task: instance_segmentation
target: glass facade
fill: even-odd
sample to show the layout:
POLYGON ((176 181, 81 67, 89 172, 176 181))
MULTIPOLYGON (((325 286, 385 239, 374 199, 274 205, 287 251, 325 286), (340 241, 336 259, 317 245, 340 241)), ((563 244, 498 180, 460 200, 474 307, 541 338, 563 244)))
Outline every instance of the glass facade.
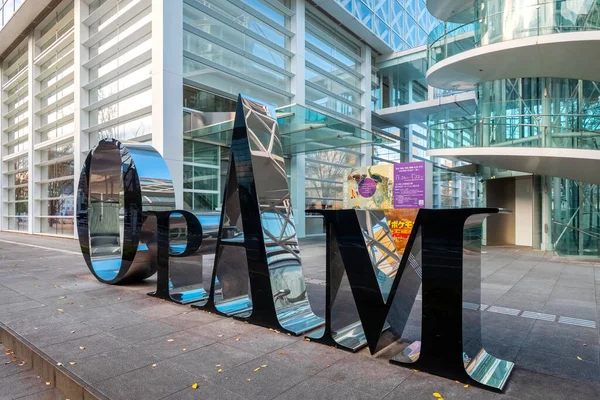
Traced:
POLYGON ((560 33, 596 30, 600 29, 600 4, 592 0, 510 0, 477 0, 474 8, 463 11, 455 20, 466 20, 471 22, 463 23, 443 22, 430 32, 428 40, 430 67, 446 58, 477 47, 521 38, 560 33))
MULTIPOLYGON (((240 92, 276 106, 283 134, 282 144, 286 155, 286 167, 296 198, 307 208, 336 208, 342 206, 344 169, 365 164, 395 163, 425 156, 422 144, 423 127, 383 126, 372 123, 368 113, 387 105, 426 100, 428 90, 423 78, 396 79, 377 66, 378 53, 311 3, 301 0, 182 0, 181 42, 182 48, 184 132, 172 134, 179 139, 183 134, 182 175, 182 208, 200 212, 219 211, 229 155, 226 130, 200 138, 196 132, 231 119, 236 97, 240 92), (299 175, 304 188, 293 182, 299 175)), ((159 44, 153 38, 153 0, 62 0, 41 18, 25 40, 5 55, 1 62, 2 142, 2 229, 70 236, 74 235, 74 183, 81 158, 99 139, 111 137, 124 141, 149 142, 153 141, 153 113, 160 112, 153 100, 153 58, 159 44)), ((426 12, 424 1, 387 0, 338 2, 399 52, 425 43, 428 29, 437 21, 426 12)), ((0 1, 4 17, 24 3, 19 0, 0 1)), ((319 222, 310 226, 307 218, 307 234, 320 233, 319 222)))
POLYGON ((290 71, 290 60, 293 53, 289 50, 293 32, 289 29, 292 12, 284 2, 277 2, 275 7, 270 1, 250 0, 221 1, 217 0, 191 0, 184 3, 183 28, 183 59, 184 79, 193 84, 236 95, 240 92, 268 103, 281 106, 289 103, 292 96, 290 84, 293 75, 290 71))
MULTIPOLYGON (((440 112, 429 116, 429 147, 434 149, 481 146, 547 147, 598 150, 600 90, 598 82, 547 77, 528 77, 479 83, 477 90, 477 108, 440 112)), ((454 20, 473 21, 468 23, 442 23, 432 31, 429 37, 429 60, 430 66, 446 58, 477 47, 528 37, 600 29, 600 3, 589 0, 557 1, 535 0, 478 0, 473 8, 454 20)), ((600 256, 600 201, 598 197, 598 186, 555 177, 543 177, 545 182, 536 185, 542 204, 548 204, 548 220, 537 219, 538 226, 534 226, 534 232, 548 231, 554 250, 563 255, 600 256)), ((507 175, 506 171, 483 168, 484 177, 507 175)))
POLYGON ((4 27, 13 16, 18 10, 25 1, 26 0, 0 0, 0 31, 4 27))
POLYGON ((151 61, 152 57, 152 46, 151 33, 152 27, 151 2, 146 0, 126 0, 114 3, 103 0, 95 0, 89 4, 89 17, 85 20, 90 38, 83 43, 89 53, 89 59, 84 66, 88 69, 88 81, 85 86, 89 94, 89 104, 85 109, 89 116, 89 127, 85 129, 89 136, 90 143, 96 143, 103 138, 115 138, 121 140, 135 139, 143 141, 151 139, 152 125, 151 61))
POLYGON ((419 46, 427 43, 427 36, 432 27, 439 22, 428 12, 424 0, 335 0, 387 44, 395 51, 400 51, 419 46))
POLYGON ((600 87, 598 82, 555 78, 521 78, 487 82, 479 84, 477 114, 465 110, 437 113, 429 116, 430 140, 429 146, 434 149, 473 146, 511 146, 552 147, 586 149, 598 149, 597 142, 600 131, 600 87))
POLYGON ((29 169, 28 160, 29 138, 29 123, 28 113, 29 109, 28 72, 28 52, 27 41, 23 41, 5 59, 2 64, 2 106, 4 111, 2 117, 2 130, 3 180, 2 184, 3 196, 3 222, 7 230, 28 231, 29 197, 29 169))
POLYGON ((362 81, 365 77, 360 73, 362 60, 360 45, 351 41, 330 29, 314 15, 307 13, 306 18, 306 36, 305 72, 306 76, 305 85, 307 105, 360 123, 360 114, 362 109, 361 98, 363 92, 361 88, 362 81))
POLYGON ((74 2, 63 2, 34 30, 34 80, 39 82, 36 103, 34 139, 36 157, 35 164, 37 173, 34 178, 35 208, 40 212, 36 217, 33 232, 71 236, 74 232, 74 186, 73 179, 74 125, 73 121, 74 109, 74 2))

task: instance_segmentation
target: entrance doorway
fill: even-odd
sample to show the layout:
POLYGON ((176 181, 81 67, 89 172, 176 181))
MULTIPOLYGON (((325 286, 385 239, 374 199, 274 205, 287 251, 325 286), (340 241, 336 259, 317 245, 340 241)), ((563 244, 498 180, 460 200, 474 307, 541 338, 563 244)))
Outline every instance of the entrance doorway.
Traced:
POLYGON ((486 180, 486 206, 491 207, 503 208, 511 211, 511 213, 493 215, 487 218, 486 241, 487 245, 493 246, 514 245, 531 247, 533 243, 533 181, 531 176, 523 176, 486 180))

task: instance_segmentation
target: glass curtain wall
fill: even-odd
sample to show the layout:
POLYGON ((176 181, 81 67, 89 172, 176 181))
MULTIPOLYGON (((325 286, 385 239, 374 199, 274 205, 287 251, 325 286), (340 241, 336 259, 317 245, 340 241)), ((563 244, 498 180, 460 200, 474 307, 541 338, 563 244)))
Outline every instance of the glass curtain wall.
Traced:
POLYGON ((120 140, 135 139, 139 141, 151 141, 152 116, 151 69, 152 43, 151 38, 152 19, 151 12, 151 0, 124 0, 117 2, 105 0, 90 1, 88 17, 82 22, 89 28, 89 38, 82 44, 89 49, 89 59, 84 63, 84 67, 89 69, 89 79, 84 88, 89 90, 89 105, 83 108, 89 113, 89 128, 84 129, 90 136, 90 146, 94 145, 102 138, 116 138, 120 140))
POLYGON ((425 0, 336 0, 343 7, 372 31, 381 39, 396 51, 401 51, 427 43, 427 34, 433 26, 437 24, 437 20, 427 11, 425 0))
POLYGON ((361 85, 364 76, 360 73, 362 60, 360 45, 348 40, 325 25, 316 15, 307 11, 306 16, 305 70, 306 104, 311 107, 349 121, 360 124, 360 114, 362 110, 361 101, 362 92, 361 85))
POLYGON ((0 0, 0 31, 4 27, 20 7, 26 0, 0 0))
MULTIPOLYGON (((360 73, 362 64, 361 46, 330 28, 314 10, 306 10, 305 52, 305 74, 306 104, 310 107, 356 125, 361 125, 361 97, 364 93, 361 87, 364 76, 360 73)), ((348 168, 361 165, 361 151, 348 149, 337 149, 305 153, 301 156, 305 158, 305 204, 308 209, 342 208, 343 199, 343 183, 348 168)), ((322 225, 307 217, 307 234, 322 233, 322 225)))
POLYGON ((28 116, 28 47, 26 39, 10 54, 3 60, 1 81, 3 94, 2 115, 2 141, 3 181, 2 185, 3 195, 3 202, 4 230, 28 231, 28 201, 29 197, 28 188, 29 177, 28 162, 29 134, 30 130, 28 116))
POLYGON ((559 178, 550 178, 550 192, 552 220, 552 238, 555 250, 562 255, 593 256, 600 256, 600 186, 559 178))
POLYGON ((211 211, 221 209, 220 194, 222 192, 221 183, 221 171, 226 175, 227 171, 226 165, 222 170, 221 153, 226 152, 228 158, 229 148, 223 148, 215 144, 191 140, 186 140, 184 143, 184 164, 183 168, 184 180, 183 188, 184 194, 184 209, 196 211, 211 211))
POLYGON ((433 177, 433 207, 442 209, 459 208, 469 208, 476 207, 480 204, 481 184, 477 176, 471 176, 451 171, 445 168, 434 166, 433 177))
POLYGON ((186 0, 184 4, 183 27, 183 59, 184 79, 193 84, 236 95, 240 92, 277 106, 289 104, 291 98, 290 83, 293 75, 290 71, 290 61, 293 54, 290 50, 290 44, 293 33, 290 29, 290 18, 293 13, 286 1, 250 0, 186 0))
POLYGON ((375 142, 372 147, 373 149, 373 164, 376 165, 390 163, 390 164, 405 162, 409 161, 408 147, 407 130, 406 128, 389 127, 383 129, 374 127, 373 130, 374 134, 393 140, 395 143, 383 144, 375 142))
POLYGON ((199 212, 221 210, 221 197, 227 177, 229 156, 230 151, 227 143, 217 143, 209 139, 198 138, 194 131, 207 126, 232 119, 236 108, 236 99, 219 96, 213 93, 190 86, 184 86, 184 96, 183 100, 184 110, 184 182, 183 186, 184 198, 184 209, 199 212))
POLYGON ((74 235, 74 196, 73 177, 74 127, 73 122, 74 102, 74 18, 73 1, 67 1, 59 4, 34 31, 34 92, 36 100, 34 101, 35 129, 34 139, 35 153, 35 189, 36 217, 34 231, 40 233, 70 236, 74 235))
POLYGON ((306 208, 311 209, 341 209, 343 205, 343 183, 350 167, 360 166, 361 157, 361 153, 349 150, 329 150, 327 151, 305 153, 305 169, 306 173, 305 184, 305 196, 306 208))

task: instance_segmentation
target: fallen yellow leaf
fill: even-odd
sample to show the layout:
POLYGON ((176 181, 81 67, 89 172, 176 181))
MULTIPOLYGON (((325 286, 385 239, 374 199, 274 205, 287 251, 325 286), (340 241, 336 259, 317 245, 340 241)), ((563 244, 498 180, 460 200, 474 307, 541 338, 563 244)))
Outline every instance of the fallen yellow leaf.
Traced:
POLYGON ((465 386, 464 384, 464 388, 468 388, 469 386, 467 383, 465 386))
POLYGON ((435 392, 433 394, 434 397, 439 399, 443 399, 443 398, 439 393, 435 392))
POLYGON ((584 360, 579 356, 577 356, 577 359, 581 361, 582 360, 584 360))
POLYGON ((305 342, 306 341, 310 342, 310 338, 305 338, 305 342))
POLYGON ((283 355, 285 354, 284 351, 280 351, 280 354, 283 355))
POLYGON ((256 372, 260 370, 260 367, 258 367, 254 369, 254 372, 256 372))
POLYGON ((64 309, 57 309, 58 312, 64 312, 64 309))
POLYGON ((266 368, 267 366, 267 364, 263 364, 265 365, 261 365, 261 368, 266 368))
POLYGON ((79 346, 80 351, 81 350, 84 350, 85 348, 85 346, 79 346))
POLYGON ((252 380, 249 378, 246 380, 249 382, 252 380))
POLYGON ((51 382, 46 382, 46 385, 49 386, 51 385, 51 382))
POLYGON ((63 365, 60 361, 59 363, 58 361, 57 366, 62 366, 63 365))
POLYGON ((219 373, 223 372, 222 371, 222 369, 220 368, 216 371, 219 373))
POLYGON ((198 387, 198 383, 195 383, 192 385, 192 389, 196 390, 198 387))
POLYGON ((74 362, 69 362, 70 365, 75 365, 78 363, 74 362))
POLYGON ((234 340, 239 341, 240 341, 240 338, 239 337, 234 340))
POLYGON ((157 365, 158 364, 152 364, 152 368, 155 368, 157 365))

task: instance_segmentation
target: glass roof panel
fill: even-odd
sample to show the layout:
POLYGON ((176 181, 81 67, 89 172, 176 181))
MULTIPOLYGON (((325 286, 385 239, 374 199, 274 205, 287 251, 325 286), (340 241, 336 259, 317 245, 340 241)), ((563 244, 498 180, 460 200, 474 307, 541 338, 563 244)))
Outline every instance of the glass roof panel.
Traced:
MULTIPOLYGON (((284 106, 276 109, 282 145, 285 156, 306 152, 328 150, 336 148, 351 148, 374 143, 390 143, 394 141, 385 137, 376 135, 371 132, 341 121, 335 118, 299 105, 284 106)), ((225 146, 230 146, 233 127, 233 120, 207 126, 183 133, 185 139, 196 139, 225 146)))

